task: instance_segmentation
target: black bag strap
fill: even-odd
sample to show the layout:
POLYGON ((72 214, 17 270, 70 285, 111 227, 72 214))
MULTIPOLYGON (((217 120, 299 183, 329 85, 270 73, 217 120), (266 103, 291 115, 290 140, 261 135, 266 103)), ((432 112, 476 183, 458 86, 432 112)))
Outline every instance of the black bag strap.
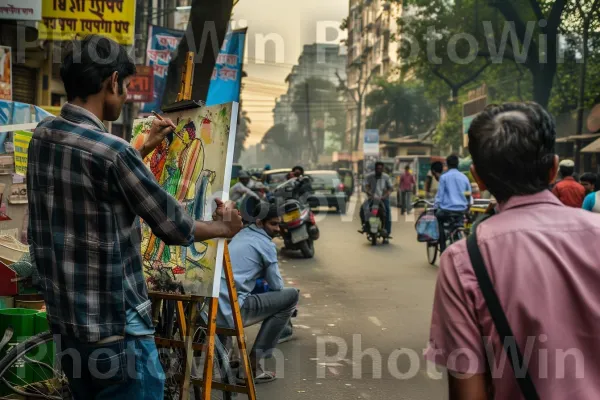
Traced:
MULTIPOLYGON (((523 366, 523 357, 518 344, 514 342, 518 364, 516 364, 509 347, 510 343, 505 339, 510 338, 514 338, 514 335, 500 302, 486 267, 477 243, 476 230, 474 230, 467 240, 467 247, 470 259, 481 290, 497 331, 499 335, 504 349, 508 357, 514 372, 515 365, 523 366)), ((515 376, 525 400, 540 400, 534 384, 529 374, 528 369, 524 367, 525 376, 517 376, 515 371, 515 376)))

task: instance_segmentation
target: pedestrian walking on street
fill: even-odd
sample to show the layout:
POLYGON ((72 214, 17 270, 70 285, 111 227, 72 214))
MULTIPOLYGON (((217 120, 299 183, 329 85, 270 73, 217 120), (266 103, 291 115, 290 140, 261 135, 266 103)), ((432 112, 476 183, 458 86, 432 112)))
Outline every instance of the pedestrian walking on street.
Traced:
POLYGON ((559 200, 564 204, 570 207, 581 208, 585 195, 585 188, 573 177, 574 171, 574 161, 566 159, 568 160, 562 160, 559 165, 560 175, 562 179, 554 185, 552 191, 559 200))
POLYGON ((153 337, 154 330, 141 253, 140 217, 165 244, 190 246, 195 242, 218 237, 232 237, 242 228, 242 221, 236 209, 219 201, 214 222, 194 221, 181 205, 158 184, 141 157, 148 154, 173 131, 171 121, 155 119, 143 146, 139 152, 122 139, 109 133, 102 121, 114 121, 118 118, 127 96, 127 86, 136 69, 124 48, 104 37, 89 36, 82 41, 75 42, 63 61, 60 71, 68 99, 59 116, 47 118, 36 127, 29 146, 27 177, 29 224, 27 237, 33 262, 38 269, 50 327, 55 336, 58 356, 74 399, 151 400, 164 398, 164 376, 153 337))
POLYGON ((597 213, 600 213, 600 177, 593 173, 584 173, 581 177, 581 183, 584 187, 586 192, 586 196, 584 199, 582 207, 583 209, 597 213))
POLYGON ((469 150, 473 160, 471 172, 482 190, 489 190, 498 202, 498 213, 481 222, 469 238, 453 245, 442 255, 433 308, 430 342, 425 358, 449 369, 449 398, 463 400, 565 399, 592 400, 600 398, 600 360, 597 349, 600 332, 600 269, 597 264, 600 257, 600 216, 563 205, 547 188, 555 178, 559 167, 554 148, 556 135, 554 119, 536 103, 510 103, 499 106, 490 106, 474 120, 469 130, 469 150))
POLYGON ((415 190, 416 182, 413 174, 411 174, 409 165, 406 165, 404 174, 400 175, 400 185, 399 189, 401 193, 401 212, 403 215, 406 211, 407 214, 411 212, 412 206, 412 195, 415 190))

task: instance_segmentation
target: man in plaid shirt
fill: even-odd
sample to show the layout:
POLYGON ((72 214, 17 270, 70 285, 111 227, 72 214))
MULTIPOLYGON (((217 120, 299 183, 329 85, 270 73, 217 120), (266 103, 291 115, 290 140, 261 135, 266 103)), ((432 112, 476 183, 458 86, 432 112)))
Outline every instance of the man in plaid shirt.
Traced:
POLYGON ((127 95, 128 80, 135 72, 135 66, 120 45, 106 38, 91 36, 75 44, 63 61, 61 73, 68 99, 59 116, 45 119, 37 126, 30 144, 27 177, 29 208, 28 240, 32 259, 38 269, 51 327, 61 352, 62 366, 75 399, 163 399, 163 375, 153 337, 154 330, 140 252, 141 237, 137 217, 141 217, 165 244, 185 246, 214 237, 232 237, 243 227, 239 213, 229 204, 218 203, 215 221, 207 222, 194 221, 177 201, 161 188, 141 159, 172 132, 172 122, 155 120, 145 143, 139 152, 123 140, 108 133, 102 120, 117 120, 127 95))

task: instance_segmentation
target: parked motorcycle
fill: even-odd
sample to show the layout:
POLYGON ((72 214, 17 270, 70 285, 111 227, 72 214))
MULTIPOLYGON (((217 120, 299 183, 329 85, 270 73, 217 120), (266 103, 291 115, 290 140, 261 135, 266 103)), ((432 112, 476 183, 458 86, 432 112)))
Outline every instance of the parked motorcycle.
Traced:
POLYGON ((385 205, 380 201, 374 200, 369 203, 368 212, 365 213, 365 221, 362 232, 358 231, 365 234, 373 246, 377 245, 377 240, 380 238, 384 239, 388 237, 388 234, 385 230, 385 205))
POLYGON ((314 215, 306 201, 308 191, 305 189, 311 185, 306 180, 310 178, 303 177, 298 179, 294 178, 287 181, 276 188, 273 201, 282 209, 282 222, 280 225, 281 232, 280 233, 284 241, 285 248, 291 250, 300 250, 304 258, 312 258, 314 255, 314 241, 318 240, 320 236, 319 230, 316 224, 314 215))

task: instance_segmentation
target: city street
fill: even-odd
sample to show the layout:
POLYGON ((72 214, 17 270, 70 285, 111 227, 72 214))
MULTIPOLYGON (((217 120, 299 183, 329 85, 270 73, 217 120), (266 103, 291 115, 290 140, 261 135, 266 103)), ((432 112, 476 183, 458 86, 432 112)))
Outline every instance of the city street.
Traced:
MULTIPOLYGON (((357 233, 359 227, 357 207, 353 201, 347 216, 342 217, 331 212, 318 214, 321 238, 316 244, 315 258, 311 260, 300 259, 297 254, 282 254, 280 266, 287 285, 301 289, 301 298, 298 317, 294 319, 295 339, 279 346, 282 354, 276 363, 266 363, 269 368, 278 369, 279 379, 275 382, 257 386, 258 399, 320 399, 445 399, 446 382, 438 372, 438 379, 431 379, 437 372, 428 374, 427 365, 421 357, 427 341, 437 269, 428 264, 423 244, 416 242, 413 222, 404 221, 404 216, 394 223, 392 244, 385 246, 372 247, 364 235, 357 233)), ((251 343, 256 332, 255 328, 247 330, 251 343)), ((399 214, 398 209, 393 207, 393 213, 399 214)))

